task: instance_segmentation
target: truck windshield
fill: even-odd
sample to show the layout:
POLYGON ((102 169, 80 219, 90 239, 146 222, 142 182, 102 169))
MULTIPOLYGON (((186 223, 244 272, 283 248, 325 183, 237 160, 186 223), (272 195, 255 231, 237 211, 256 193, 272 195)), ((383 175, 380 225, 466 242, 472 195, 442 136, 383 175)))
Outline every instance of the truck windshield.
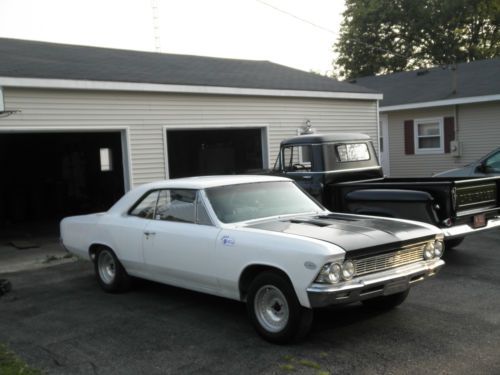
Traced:
POLYGON ((210 203, 219 220, 224 223, 233 223, 276 216, 316 212, 322 211, 324 209, 313 200, 291 181, 272 181, 270 182, 264 182, 230 185, 207 189, 206 193, 210 203))

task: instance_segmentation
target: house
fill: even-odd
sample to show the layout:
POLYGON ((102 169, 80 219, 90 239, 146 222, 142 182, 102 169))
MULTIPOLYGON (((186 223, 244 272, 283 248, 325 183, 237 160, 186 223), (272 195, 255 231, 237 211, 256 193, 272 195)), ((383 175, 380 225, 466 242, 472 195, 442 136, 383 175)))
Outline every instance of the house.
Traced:
POLYGON ((377 104, 382 95, 373 90, 264 61, 253 61, 142 52, 8 39, 0 39, 0 165, 2 183, 0 187, 0 224, 52 219, 56 220, 65 215, 104 210, 131 187, 155 180, 206 174, 238 173, 246 170, 273 166, 281 139, 300 134, 309 123, 316 132, 326 133, 336 131, 362 132, 377 140, 378 124, 377 104))
POLYGON ((380 131, 382 136, 381 155, 385 173, 394 177, 429 176, 437 172, 461 166, 474 161, 500 145, 500 58, 450 66, 355 79, 356 84, 382 92, 384 97, 380 104, 380 131))

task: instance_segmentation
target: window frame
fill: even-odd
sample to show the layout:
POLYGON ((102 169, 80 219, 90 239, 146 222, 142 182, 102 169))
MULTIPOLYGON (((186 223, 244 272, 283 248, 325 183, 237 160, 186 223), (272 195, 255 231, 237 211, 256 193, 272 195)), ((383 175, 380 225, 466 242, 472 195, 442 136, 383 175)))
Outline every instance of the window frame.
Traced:
POLYGON ((148 191, 141 196, 130 208, 127 212, 127 215, 141 219, 168 222, 188 224, 210 226, 215 226, 214 221, 212 215, 207 207, 207 205, 203 196, 203 190, 198 189, 180 188, 156 188, 148 191), (194 222, 184 222, 171 220, 167 220, 157 219, 156 216, 159 201, 161 193, 166 190, 188 190, 195 191, 195 198, 193 202, 194 206, 194 222), (139 216, 131 213, 152 193, 157 193, 155 205, 153 212, 153 217, 151 218, 139 216), (199 222, 198 213, 198 205, 202 205, 205 211, 210 222, 210 224, 202 223, 199 222))
MULTIPOLYGON (((444 122, 443 117, 437 117, 433 118, 428 118, 414 119, 414 153, 421 155, 444 154, 445 152, 444 137, 445 139, 444 128, 444 122), (420 137, 418 132, 419 126, 428 123, 438 123, 439 137, 440 144, 439 148, 419 148, 419 139, 424 137, 420 137)), ((433 138, 438 136, 432 136, 433 138)))

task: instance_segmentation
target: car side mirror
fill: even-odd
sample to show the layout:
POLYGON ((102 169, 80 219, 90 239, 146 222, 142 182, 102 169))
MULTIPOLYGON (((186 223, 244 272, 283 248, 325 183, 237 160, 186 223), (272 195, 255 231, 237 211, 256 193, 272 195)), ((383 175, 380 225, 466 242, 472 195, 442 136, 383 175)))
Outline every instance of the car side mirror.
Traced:
POLYGON ((484 162, 482 163, 481 163, 476 167, 476 171, 482 173, 486 173, 487 167, 484 162))

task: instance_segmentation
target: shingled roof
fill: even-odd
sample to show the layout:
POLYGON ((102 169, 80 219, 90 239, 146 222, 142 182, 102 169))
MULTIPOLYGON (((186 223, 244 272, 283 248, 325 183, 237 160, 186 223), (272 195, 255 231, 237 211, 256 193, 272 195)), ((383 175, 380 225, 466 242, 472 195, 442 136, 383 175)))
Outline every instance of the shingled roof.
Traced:
POLYGON ((500 95, 500 57, 495 59, 483 60, 458 64, 454 67, 448 66, 377 76, 364 77, 351 81, 361 86, 371 88, 383 93, 384 97, 380 104, 383 107, 399 106, 407 104, 433 102, 464 98, 484 97, 494 95, 500 95))
POLYGON ((146 52, 50 43, 34 41, 0 38, 0 77, 33 78, 159 84, 241 88, 276 90, 303 90, 307 91, 372 94, 376 91, 359 86, 265 61, 256 61, 146 52))

